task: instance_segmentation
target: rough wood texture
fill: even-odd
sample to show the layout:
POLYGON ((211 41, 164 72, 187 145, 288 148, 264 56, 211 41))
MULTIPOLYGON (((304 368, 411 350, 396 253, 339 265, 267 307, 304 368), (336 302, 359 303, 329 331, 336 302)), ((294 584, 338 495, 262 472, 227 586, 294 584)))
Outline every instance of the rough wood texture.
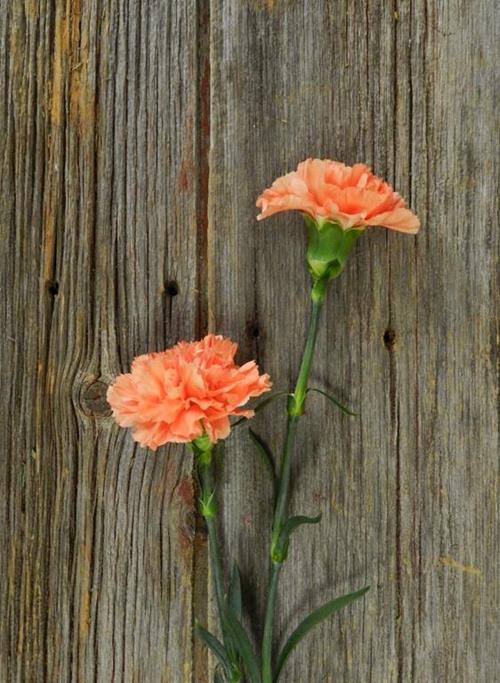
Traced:
MULTIPOLYGON (((499 484, 500 297, 498 61, 500 16, 494 2, 418 0, 390 4, 361 0, 51 1, 0 2, 1 257, 2 368, 0 540, 4 587, 0 594, 0 680, 21 683, 62 681, 208 683, 204 651, 191 642, 192 613, 206 613, 205 538, 195 531, 191 462, 179 447, 144 454, 111 422, 104 399, 105 386, 136 354, 204 333, 206 325, 241 341, 241 360, 256 357, 280 389, 291 387, 297 369, 307 320, 307 278, 303 263, 304 231, 299 218, 289 214, 256 225, 254 200, 264 186, 308 155, 366 161, 395 184, 422 218, 423 232, 416 239, 374 230, 361 239, 344 275, 333 285, 324 316, 313 380, 361 409, 361 419, 347 419, 315 396, 298 432, 294 508, 299 513, 324 513, 321 527, 298 533, 283 578, 281 630, 296 622, 300 612, 333 595, 370 582, 369 597, 321 627, 291 661, 285 681, 374 683, 448 681, 491 683, 499 678, 499 484)), ((271 493, 243 429, 227 443, 223 486, 226 556, 243 566, 249 615, 261 619, 271 493)), ((283 435, 283 406, 275 406, 254 424, 278 449, 283 435)))
POLYGON ((129 436, 112 424, 104 397, 107 383, 139 353, 164 347, 182 337, 192 337, 197 333, 198 175, 198 71, 196 2, 150 3, 86 0, 69 2, 2 2, 1 130, 6 143, 2 151, 2 363, 6 389, 2 393, 1 529, 4 585, 1 595, 0 677, 1 681, 161 681, 168 683, 193 680, 191 634, 194 515, 190 460, 178 447, 154 456, 134 447, 129 436))
MULTIPOLYGON (((280 389, 292 388, 305 336, 307 279, 302 262, 305 233, 299 216, 283 215, 255 225, 254 199, 264 186, 307 156, 326 156, 352 162, 363 159, 394 182, 423 220, 423 232, 416 239, 374 230, 361 239, 344 275, 331 287, 312 378, 361 409, 361 419, 348 419, 315 397, 299 430, 294 512, 324 515, 320 527, 300 532, 283 577, 281 629, 296 623, 300 612, 335 594, 371 583, 368 598, 318 629, 308 645, 301 647, 287 671, 286 681, 337 681, 386 683, 392 681, 493 681, 499 677, 498 390, 499 299, 498 172, 498 12, 490 2, 324 2, 320 0, 257 2, 226 0, 212 3, 212 119, 210 209, 211 326, 242 340, 242 358, 256 357, 280 389)), ((262 586, 256 582, 265 565, 265 524, 270 511, 269 489, 246 436, 239 434, 227 459, 225 526, 229 554, 250 570, 245 580, 259 594, 252 613, 262 616, 262 586)), ((254 423, 278 448, 282 441, 283 408, 254 423)))

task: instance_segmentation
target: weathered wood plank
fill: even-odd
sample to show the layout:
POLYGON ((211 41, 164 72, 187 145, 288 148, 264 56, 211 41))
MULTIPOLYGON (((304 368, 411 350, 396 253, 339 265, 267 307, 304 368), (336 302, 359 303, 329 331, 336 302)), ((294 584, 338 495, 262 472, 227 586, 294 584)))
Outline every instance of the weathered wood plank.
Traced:
POLYGON ((104 397, 106 384, 138 354, 196 335, 199 316, 197 246, 199 241, 198 124, 197 3, 68 1, 2 3, 0 128, 2 132, 2 306, 4 325, 1 356, 7 389, 2 392, 2 435, 1 502, 2 565, 6 583, 0 597, 0 678, 4 681, 162 681, 170 683, 193 680, 191 635, 193 554, 193 495, 190 460, 176 447, 153 455, 135 448, 130 438, 112 423, 104 397))
POLYGON ((499 119, 496 105, 500 91, 498 73, 500 12, 494 3, 416 3, 401 19, 427 28, 412 41, 408 67, 412 85, 411 127, 407 140, 412 143, 412 196, 427 225, 418 242, 414 260, 399 249, 392 252, 392 275, 400 284, 400 292, 392 295, 394 328, 408 324, 408 306, 401 289, 410 268, 414 269, 416 286, 411 315, 415 328, 413 356, 403 365, 396 359, 394 370, 398 390, 401 511, 401 647, 405 655, 401 664, 403 680, 496 680, 499 675, 500 597, 499 452, 499 387, 500 301, 499 276, 500 241, 498 234, 499 204, 499 119), (413 395, 405 390, 413 376, 413 395))
MULTIPOLYGON (((309 155, 367 162, 395 183, 421 217, 424 231, 415 239, 374 230, 362 238, 344 276, 333 285, 320 338, 314 381, 337 392, 362 410, 360 420, 348 420, 315 398, 300 429, 293 508, 299 513, 324 513, 321 526, 298 534, 283 580, 281 629, 296 622, 300 611, 349 588, 372 584, 368 598, 318 630, 289 666, 286 681, 489 681, 497 678, 499 525, 498 520, 498 312, 498 119, 494 105, 498 92, 498 13, 489 2, 429 2, 393 3, 304 1, 258 2, 215 0, 212 4, 212 123, 209 248, 211 327, 241 341, 241 358, 256 357, 281 390, 293 386, 305 332, 307 278, 302 261, 304 234, 299 217, 286 215, 256 225, 254 201, 262 187, 309 155)), ((227 555, 246 568, 246 586, 257 594, 247 607, 261 621, 266 534, 271 494, 243 433, 228 443, 224 490, 227 555)), ((277 448, 283 437, 284 413, 277 408, 255 423, 277 448)))
MULTIPOLYGON (((241 358, 257 357, 278 388, 292 386, 305 332, 307 278, 302 264, 303 232, 299 218, 285 215, 257 226, 253 201, 264 185, 308 155, 368 161, 406 195, 423 220, 423 233, 415 239, 373 231, 361 240, 344 276, 335 284, 324 317, 314 380, 362 409, 361 420, 348 420, 314 397, 300 431, 297 460, 296 511, 324 514, 321 528, 299 532, 284 577, 282 629, 302 611, 334 593, 370 582, 370 598, 318 630, 287 670, 289 681, 491 681, 497 679, 499 523, 498 478, 500 304, 498 206, 498 9, 488 2, 414 0, 398 4, 312 0, 216 0, 185 3, 81 0, 0 4, 0 130, 2 134, 1 215, 2 407, 0 490, 1 565, 7 585, 0 595, 0 679, 8 681, 206 681, 205 655, 194 656, 190 628, 194 600, 203 612, 206 571, 203 535, 194 538, 191 464, 177 447, 152 455, 140 451, 111 423, 103 397, 106 383, 136 355, 203 332, 209 308, 211 327, 241 341, 241 358), (211 137, 210 169, 204 162, 211 137)), ((228 443, 224 485, 227 555, 244 566, 248 613, 261 619, 270 491, 243 431, 228 443)), ((279 447, 283 434, 283 416, 278 406, 254 424, 279 447)))

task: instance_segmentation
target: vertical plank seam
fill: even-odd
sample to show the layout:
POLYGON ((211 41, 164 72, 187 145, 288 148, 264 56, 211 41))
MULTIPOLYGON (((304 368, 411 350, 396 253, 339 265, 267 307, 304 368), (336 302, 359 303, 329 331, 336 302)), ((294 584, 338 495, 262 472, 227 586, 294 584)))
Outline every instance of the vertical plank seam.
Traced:
MULTIPOLYGON (((420 627, 422 613, 421 554, 421 517, 417 503, 420 499, 420 470, 419 455, 420 441, 419 418, 420 395, 419 378, 419 333, 418 256, 418 237, 413 239, 415 278, 415 330, 414 343, 415 395, 414 412, 415 446, 414 463, 413 512, 414 530, 413 555, 414 565, 413 570, 417 578, 416 585, 416 614, 414 608, 411 627, 412 638, 411 655, 411 680, 415 680, 417 673, 417 638, 420 627)), ((414 129, 414 102, 412 44, 408 52, 409 68, 409 127, 410 133, 409 166, 410 178, 409 195, 410 207, 415 210, 415 198, 414 185, 416 176, 414 167, 415 161, 414 147, 416 136, 414 129)), ((424 2, 424 27, 423 31, 424 51, 427 31, 427 19, 426 2, 424 2)), ((409 34, 413 36, 413 3, 411 3, 409 17, 410 22, 409 34)), ((425 50, 422 62, 422 73, 425 74, 425 50)), ((427 111, 425 115, 427 121, 427 111)))
POLYGON ((197 332, 200 336, 208 332, 208 307, 209 303, 207 287, 208 273, 208 195, 209 185, 210 113, 211 79, 210 58, 210 1, 198 6, 198 13, 197 70, 197 86, 198 96, 197 100, 196 141, 198 156, 197 222, 197 332))
MULTIPOLYGON (((195 146, 197 158, 196 225, 196 245, 197 249, 196 266, 196 333, 198 338, 208 333, 210 312, 209 271, 209 197, 210 163, 209 157, 211 137, 211 33, 210 29, 211 1, 196 4, 197 39, 196 54, 196 87, 197 91, 195 123, 195 146)), ((205 528, 200 524, 196 509, 194 513, 198 522, 194 526, 191 586, 192 584, 192 603, 193 615, 205 619, 208 612, 208 597, 207 544, 205 528)), ((197 645, 193 631, 192 638, 192 683, 205 683, 208 670, 208 653, 197 645)), ((197 497, 196 491, 197 483, 193 465, 192 476, 195 506, 197 497)))
MULTIPOLYGON (((397 683, 403 683, 403 650, 404 646, 402 622, 402 539, 401 518, 402 514, 401 485, 401 463, 400 436, 397 385, 397 369, 392 345, 389 349, 389 382, 391 431, 393 435, 396 454, 396 502, 395 508, 396 586, 396 651, 397 683)), ((396 181, 397 153, 397 126, 398 104, 398 19, 393 24, 393 53, 393 86, 394 98, 393 121, 393 166, 392 171, 393 181, 396 181)), ((392 327, 393 317, 392 294, 392 262, 390 248, 390 236, 386 235, 386 242, 388 253, 388 303, 389 327, 392 327)), ((398 6, 398 0, 393 0, 393 12, 395 17, 399 17, 398 6)))

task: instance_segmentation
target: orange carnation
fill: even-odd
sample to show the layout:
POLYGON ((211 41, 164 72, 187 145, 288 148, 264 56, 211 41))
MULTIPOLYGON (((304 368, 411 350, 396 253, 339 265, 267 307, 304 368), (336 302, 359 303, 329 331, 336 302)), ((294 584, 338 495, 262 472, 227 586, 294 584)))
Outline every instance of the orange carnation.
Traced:
POLYGON ((205 431, 213 443, 228 436, 230 429, 229 417, 233 415, 253 416, 253 410, 239 410, 252 397, 258 396, 272 388, 268 374, 260 375, 256 364, 253 360, 240 367, 233 362, 238 346, 229 339, 210 334, 198 342, 181 342, 166 351, 138 356, 133 362, 130 373, 120 375, 108 389, 107 399, 112 408, 114 417, 121 427, 132 427, 132 437, 143 446, 154 450, 168 442, 189 442, 201 436, 205 431))
POLYGON ((280 177, 258 197, 256 206, 262 210, 257 219, 263 219, 281 211, 298 210, 309 215, 317 222, 327 221, 338 224, 345 230, 352 228, 363 228, 369 226, 380 226, 411 234, 417 233, 420 223, 416 215, 409 210, 401 196, 387 183, 373 174, 368 166, 356 163, 352 168, 336 161, 315 159, 309 159, 298 164, 297 170, 280 177))

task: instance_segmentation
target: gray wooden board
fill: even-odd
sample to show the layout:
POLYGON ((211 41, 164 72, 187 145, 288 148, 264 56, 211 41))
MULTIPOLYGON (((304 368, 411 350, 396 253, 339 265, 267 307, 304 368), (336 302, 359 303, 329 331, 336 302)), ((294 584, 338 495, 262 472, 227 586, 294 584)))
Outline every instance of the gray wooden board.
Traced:
MULTIPOLYGON (((499 10, 494 2, 270 0, 152 1, 4 2, 0 3, 1 256, 2 368, 0 541, 4 588, 0 593, 0 680, 10 681, 119 681, 208 683, 205 652, 191 638, 192 613, 207 619, 206 542, 196 523, 191 461, 181 447, 163 448, 154 455, 134 447, 129 436, 114 425, 104 400, 105 385, 137 355, 210 330, 232 335, 240 344, 240 361, 255 357, 281 390, 292 387, 301 354, 307 319, 307 276, 303 262, 305 236, 300 217, 288 214, 256 224, 255 196, 268 184, 308 155, 367 162, 396 185, 422 219, 423 229, 416 238, 371 229, 359 242, 343 276, 332 285, 323 317, 312 381, 360 410, 361 418, 346 418, 317 396, 311 397, 296 443, 294 512, 324 515, 320 526, 297 531, 283 578, 278 625, 282 637, 307 609, 348 590, 372 584, 368 597, 318 628, 289 662, 286 682, 496 681, 499 676, 499 387, 500 383, 499 208, 499 10)), ((222 486, 226 567, 236 559, 243 570, 248 624, 262 621, 271 491, 259 461, 254 457, 245 427, 227 441, 222 486)), ((284 432, 284 406, 275 405, 252 425, 279 450, 284 432)))
POLYGON ((167 448, 155 455, 135 447, 129 435, 114 425, 104 398, 106 384, 139 353, 155 350, 197 333, 198 157, 198 72, 196 2, 148 3, 86 0, 79 2, 2 2, 1 58, 2 202, 2 363, 6 389, 2 393, 1 533, 4 586, 0 595, 0 680, 24 683, 46 681, 162 681, 168 683, 193 680, 191 619, 192 609, 194 502, 190 458, 179 448, 167 448), (176 297, 167 293, 170 281, 179 283, 176 297))
MULTIPOLYGON (((360 419, 346 418, 317 396, 310 400, 296 446, 296 483, 292 506, 294 513, 323 514, 321 526, 304 528, 295 538, 280 594, 280 631, 283 636, 307 609, 348 590, 371 584, 369 596, 320 628, 297 652, 287 670, 286 681, 337 681, 385 683, 391 681, 493 681, 499 678, 498 385, 499 264, 498 209, 498 9, 491 2, 253 2, 228 0, 212 3, 212 131, 210 167, 210 245, 211 327, 241 340, 241 359, 256 357, 280 390, 292 387, 301 354, 307 315, 307 279, 303 265, 305 233, 300 217, 288 213, 256 225, 253 203, 260 190, 303 158, 315 156, 367 162, 395 184, 422 218, 423 230, 416 239, 375 229, 361 238, 343 276, 330 288, 312 381, 360 409, 360 419)), ((248 600, 253 617, 262 620, 270 489, 246 436, 238 433, 226 450, 224 530, 228 555, 246 568, 245 581, 256 595, 248 600)), ((276 407, 253 424, 278 450, 283 440, 284 410, 276 407)))

